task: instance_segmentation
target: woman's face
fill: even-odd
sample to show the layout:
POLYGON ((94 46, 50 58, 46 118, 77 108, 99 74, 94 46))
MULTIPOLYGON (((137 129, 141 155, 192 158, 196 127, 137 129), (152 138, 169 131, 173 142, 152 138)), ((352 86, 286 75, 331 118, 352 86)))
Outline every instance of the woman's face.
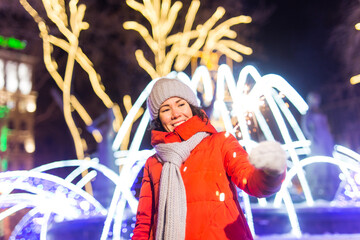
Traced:
POLYGON ((173 132, 175 128, 176 127, 183 123, 193 116, 190 106, 187 101, 181 98, 177 97, 171 97, 162 103, 159 110, 159 118, 162 124, 162 125, 167 132, 173 132))

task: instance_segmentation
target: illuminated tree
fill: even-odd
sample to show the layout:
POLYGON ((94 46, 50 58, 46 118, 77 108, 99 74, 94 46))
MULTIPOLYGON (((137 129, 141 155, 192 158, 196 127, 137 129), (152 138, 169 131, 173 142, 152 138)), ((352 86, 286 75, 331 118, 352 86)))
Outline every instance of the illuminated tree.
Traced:
MULTIPOLYGON (((356 85, 354 84, 360 83, 360 74, 357 75, 352 77, 351 76, 350 83, 356 85)), ((360 23, 358 23, 355 25, 355 29, 358 31, 360 31, 360 23)))
MULTIPOLYGON (((40 31, 40 36, 43 41, 43 57, 46 68, 62 92, 62 102, 65 121, 70 131, 74 143, 77 159, 87 159, 85 153, 87 146, 85 139, 81 137, 81 131, 74 119, 73 114, 74 109, 87 126, 91 126, 93 121, 89 113, 73 93, 72 82, 76 63, 86 72, 94 92, 97 96, 107 108, 112 110, 114 118, 112 125, 114 132, 119 129, 123 120, 123 117, 118 104, 114 103, 105 92, 105 88, 101 81, 100 75, 95 70, 92 63, 79 46, 79 40, 80 32, 88 28, 89 24, 83 21, 86 8, 84 4, 78 5, 78 0, 70 0, 67 7, 64 0, 46 0, 42 1, 47 17, 56 27, 57 32, 61 33, 62 37, 56 35, 51 33, 51 29, 46 22, 27 0, 19 0, 24 8, 32 17, 37 24, 40 31), (63 68, 54 56, 54 48, 58 48, 67 54, 67 58, 65 68, 63 73, 59 70, 63 68)), ((98 144, 103 141, 102 133, 96 128, 92 128, 91 133, 98 144)), ((124 101, 125 109, 131 108, 131 99, 125 96, 124 101)), ((86 191, 92 192, 91 185, 86 183, 86 191)), ((127 148, 127 143, 125 140, 122 149, 127 148)), ((83 177, 88 173, 84 170, 83 177)), ((143 114, 141 109, 138 114, 143 114)), ((126 135, 129 139, 129 134, 126 135)))
POLYGON ((135 52, 136 58, 139 64, 153 79, 157 77, 164 76, 172 70, 173 64, 176 71, 183 71, 189 64, 192 57, 199 56, 204 58, 209 57, 215 50, 238 62, 242 61, 241 53, 248 55, 252 53, 252 49, 241 44, 233 40, 237 36, 236 32, 230 29, 233 26, 242 23, 251 23, 251 18, 243 15, 231 18, 219 24, 214 28, 215 24, 224 16, 226 10, 222 7, 218 7, 214 14, 203 24, 197 25, 195 29, 192 29, 196 14, 200 6, 200 1, 196 0, 192 1, 189 7, 182 32, 171 34, 175 22, 182 7, 182 3, 178 0, 171 6, 171 0, 159 1, 161 0, 147 1, 144 0, 142 4, 134 0, 126 0, 127 5, 139 12, 148 20, 151 26, 151 32, 143 25, 135 21, 128 21, 124 23, 124 28, 130 30, 135 30, 142 36, 146 43, 154 54, 154 65, 145 57, 143 51, 139 49, 135 52))
MULTIPOLYGON (((101 100, 107 108, 112 109, 115 119, 113 123, 113 127, 115 131, 120 127, 123 118, 119 106, 111 100, 105 92, 105 88, 102 83, 99 75, 94 68, 92 63, 83 52, 79 45, 79 40, 80 32, 87 29, 89 25, 83 21, 86 7, 84 4, 77 5, 78 0, 71 0, 68 5, 70 16, 67 15, 65 1, 58 0, 50 1, 43 1, 47 16, 51 22, 55 24, 57 28, 64 38, 58 37, 50 33, 50 29, 45 21, 31 5, 25 0, 20 0, 20 2, 28 13, 30 14, 38 25, 43 42, 44 60, 47 70, 63 93, 63 109, 66 122, 69 128, 74 141, 76 152, 78 159, 82 159, 85 157, 84 152, 84 139, 81 138, 80 133, 72 115, 72 108, 76 111, 87 126, 92 125, 93 121, 88 112, 73 94, 71 89, 73 76, 74 66, 77 62, 87 74, 91 83, 94 92, 101 100), (58 64, 53 56, 54 47, 59 48, 67 53, 68 55, 64 76, 60 73, 58 64)), ((102 142, 102 135, 96 128, 91 132, 97 142, 102 142)), ((127 110, 131 101, 125 98, 124 103, 127 110)))
MULTIPOLYGON (((78 0, 71 0, 69 3, 70 16, 68 17, 66 13, 65 1, 42 1, 48 17, 56 26, 65 39, 60 38, 50 33, 45 21, 31 5, 25 0, 20 0, 20 2, 28 13, 32 16, 37 24, 40 31, 40 35, 43 40, 44 61, 48 71, 56 83, 63 93, 63 108, 65 119, 74 140, 76 154, 79 159, 84 159, 84 147, 82 138, 72 116, 72 107, 76 111, 88 126, 92 124, 92 120, 90 116, 75 96, 71 94, 72 79, 75 61, 87 72, 95 93, 103 102, 107 108, 112 108, 116 119, 116 129, 121 123, 122 116, 118 105, 112 102, 108 96, 104 91, 104 87, 101 82, 100 77, 94 69, 91 62, 82 51, 79 45, 78 39, 81 31, 86 29, 90 26, 85 22, 83 22, 86 6, 82 4, 77 5, 78 0), (65 51, 68 55, 64 77, 59 71, 57 61, 52 56, 54 46, 65 51)), ((101 137, 99 132, 92 132, 96 140, 101 142, 101 137)))

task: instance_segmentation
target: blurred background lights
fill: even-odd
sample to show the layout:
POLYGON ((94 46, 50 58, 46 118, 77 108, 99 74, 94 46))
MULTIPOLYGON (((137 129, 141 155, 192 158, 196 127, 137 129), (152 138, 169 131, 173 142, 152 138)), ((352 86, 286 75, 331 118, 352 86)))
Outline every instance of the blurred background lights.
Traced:
POLYGON ((350 82, 353 86, 354 85, 360 82, 360 75, 356 75, 356 76, 351 77, 350 82))
POLYGON ((9 109, 13 109, 15 106, 15 102, 11 99, 10 98, 7 102, 7 106, 9 109))
POLYGON ((45 223, 45 219, 43 218, 35 218, 34 217, 33 222, 39 225, 41 225, 45 223))
POLYGON ((4 66, 4 62, 1 58, 0 60, 0 89, 2 89, 5 85, 5 81, 4 66))
POLYGON ((10 61, 8 61, 5 66, 7 79, 6 82, 6 90, 13 93, 17 91, 19 83, 18 84, 17 71, 17 66, 16 62, 10 61))
POLYGON ((25 63, 19 63, 11 60, 4 62, 4 60, 0 59, 0 89, 6 88, 7 91, 14 93, 19 90, 22 94, 27 95, 31 92, 32 84, 31 80, 32 76, 32 71, 29 65, 25 63))
POLYGON ((358 173, 357 173, 354 175, 354 179, 357 184, 360 185, 360 174, 358 173))
POLYGON ((22 94, 29 94, 31 91, 32 84, 31 81, 31 72, 32 72, 29 66, 30 65, 28 65, 24 63, 20 63, 18 66, 19 84, 19 88, 22 94))
POLYGON ((25 141, 24 147, 25 147, 26 152, 31 153, 33 153, 35 150, 35 143, 33 138, 27 138, 25 141))
MULTIPOLYGON (((350 78, 350 83, 353 85, 360 83, 360 74, 355 76, 354 76, 350 78)), ((355 25, 355 29, 359 31, 360 29, 360 23, 356 23, 355 25)))
POLYGON ((90 203, 86 201, 81 201, 80 204, 81 209, 85 211, 86 212, 90 210, 90 203))
POLYGON ((358 24, 355 24, 355 28, 356 30, 360 30, 360 23, 356 23, 358 24))
POLYGON ((35 112, 36 110, 36 104, 35 99, 31 99, 30 101, 30 98, 26 105, 26 110, 31 113, 35 112))
POLYGON ((62 215, 55 215, 54 217, 54 221, 57 222, 61 222, 65 220, 65 217, 62 215))
POLYGON ((7 141, 9 129, 6 126, 2 126, 0 130, 1 130, 0 135, 0 150, 1 152, 5 152, 7 149, 7 141))
POLYGON ((0 46, 6 48, 10 48, 14 49, 21 50, 25 48, 27 44, 26 41, 20 40, 13 37, 7 37, 0 35, 0 46))

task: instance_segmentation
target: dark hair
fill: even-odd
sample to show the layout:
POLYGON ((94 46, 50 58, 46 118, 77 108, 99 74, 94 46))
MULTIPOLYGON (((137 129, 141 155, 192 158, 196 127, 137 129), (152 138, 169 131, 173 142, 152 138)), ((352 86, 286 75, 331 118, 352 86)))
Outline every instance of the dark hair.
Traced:
MULTIPOLYGON (((204 110, 203 111, 200 107, 194 106, 191 104, 189 104, 190 108, 192 111, 193 116, 197 116, 202 120, 204 121, 205 119, 208 124, 209 119, 204 110)), ((149 129, 152 130, 162 131, 166 131, 162 125, 161 121, 160 120, 159 116, 155 119, 154 119, 150 122, 150 126, 149 129)))

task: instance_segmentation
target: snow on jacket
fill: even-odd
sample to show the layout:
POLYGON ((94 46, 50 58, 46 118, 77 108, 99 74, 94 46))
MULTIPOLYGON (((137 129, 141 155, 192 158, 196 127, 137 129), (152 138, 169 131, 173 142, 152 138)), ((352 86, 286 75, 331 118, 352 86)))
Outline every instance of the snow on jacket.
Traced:
MULTIPOLYGON (((201 141, 193 150, 188 158, 180 168, 186 191, 187 203, 186 234, 185 239, 190 240, 200 239, 207 240, 231 239, 242 240, 253 239, 245 218, 237 199, 237 193, 234 184, 247 193, 256 197, 266 197, 278 191, 284 178, 285 174, 277 176, 270 176, 252 166, 249 162, 247 153, 240 145, 234 136, 226 132, 218 133, 212 125, 196 116, 175 128, 174 132, 163 132, 153 130, 151 142, 153 146, 162 143, 180 142, 188 139, 197 132, 205 131, 212 134, 201 141)), ((154 155, 146 161, 136 218, 136 223, 132 239, 136 240, 143 239, 155 239, 155 234, 157 219, 157 212, 159 196, 159 187, 162 165, 154 155)))

